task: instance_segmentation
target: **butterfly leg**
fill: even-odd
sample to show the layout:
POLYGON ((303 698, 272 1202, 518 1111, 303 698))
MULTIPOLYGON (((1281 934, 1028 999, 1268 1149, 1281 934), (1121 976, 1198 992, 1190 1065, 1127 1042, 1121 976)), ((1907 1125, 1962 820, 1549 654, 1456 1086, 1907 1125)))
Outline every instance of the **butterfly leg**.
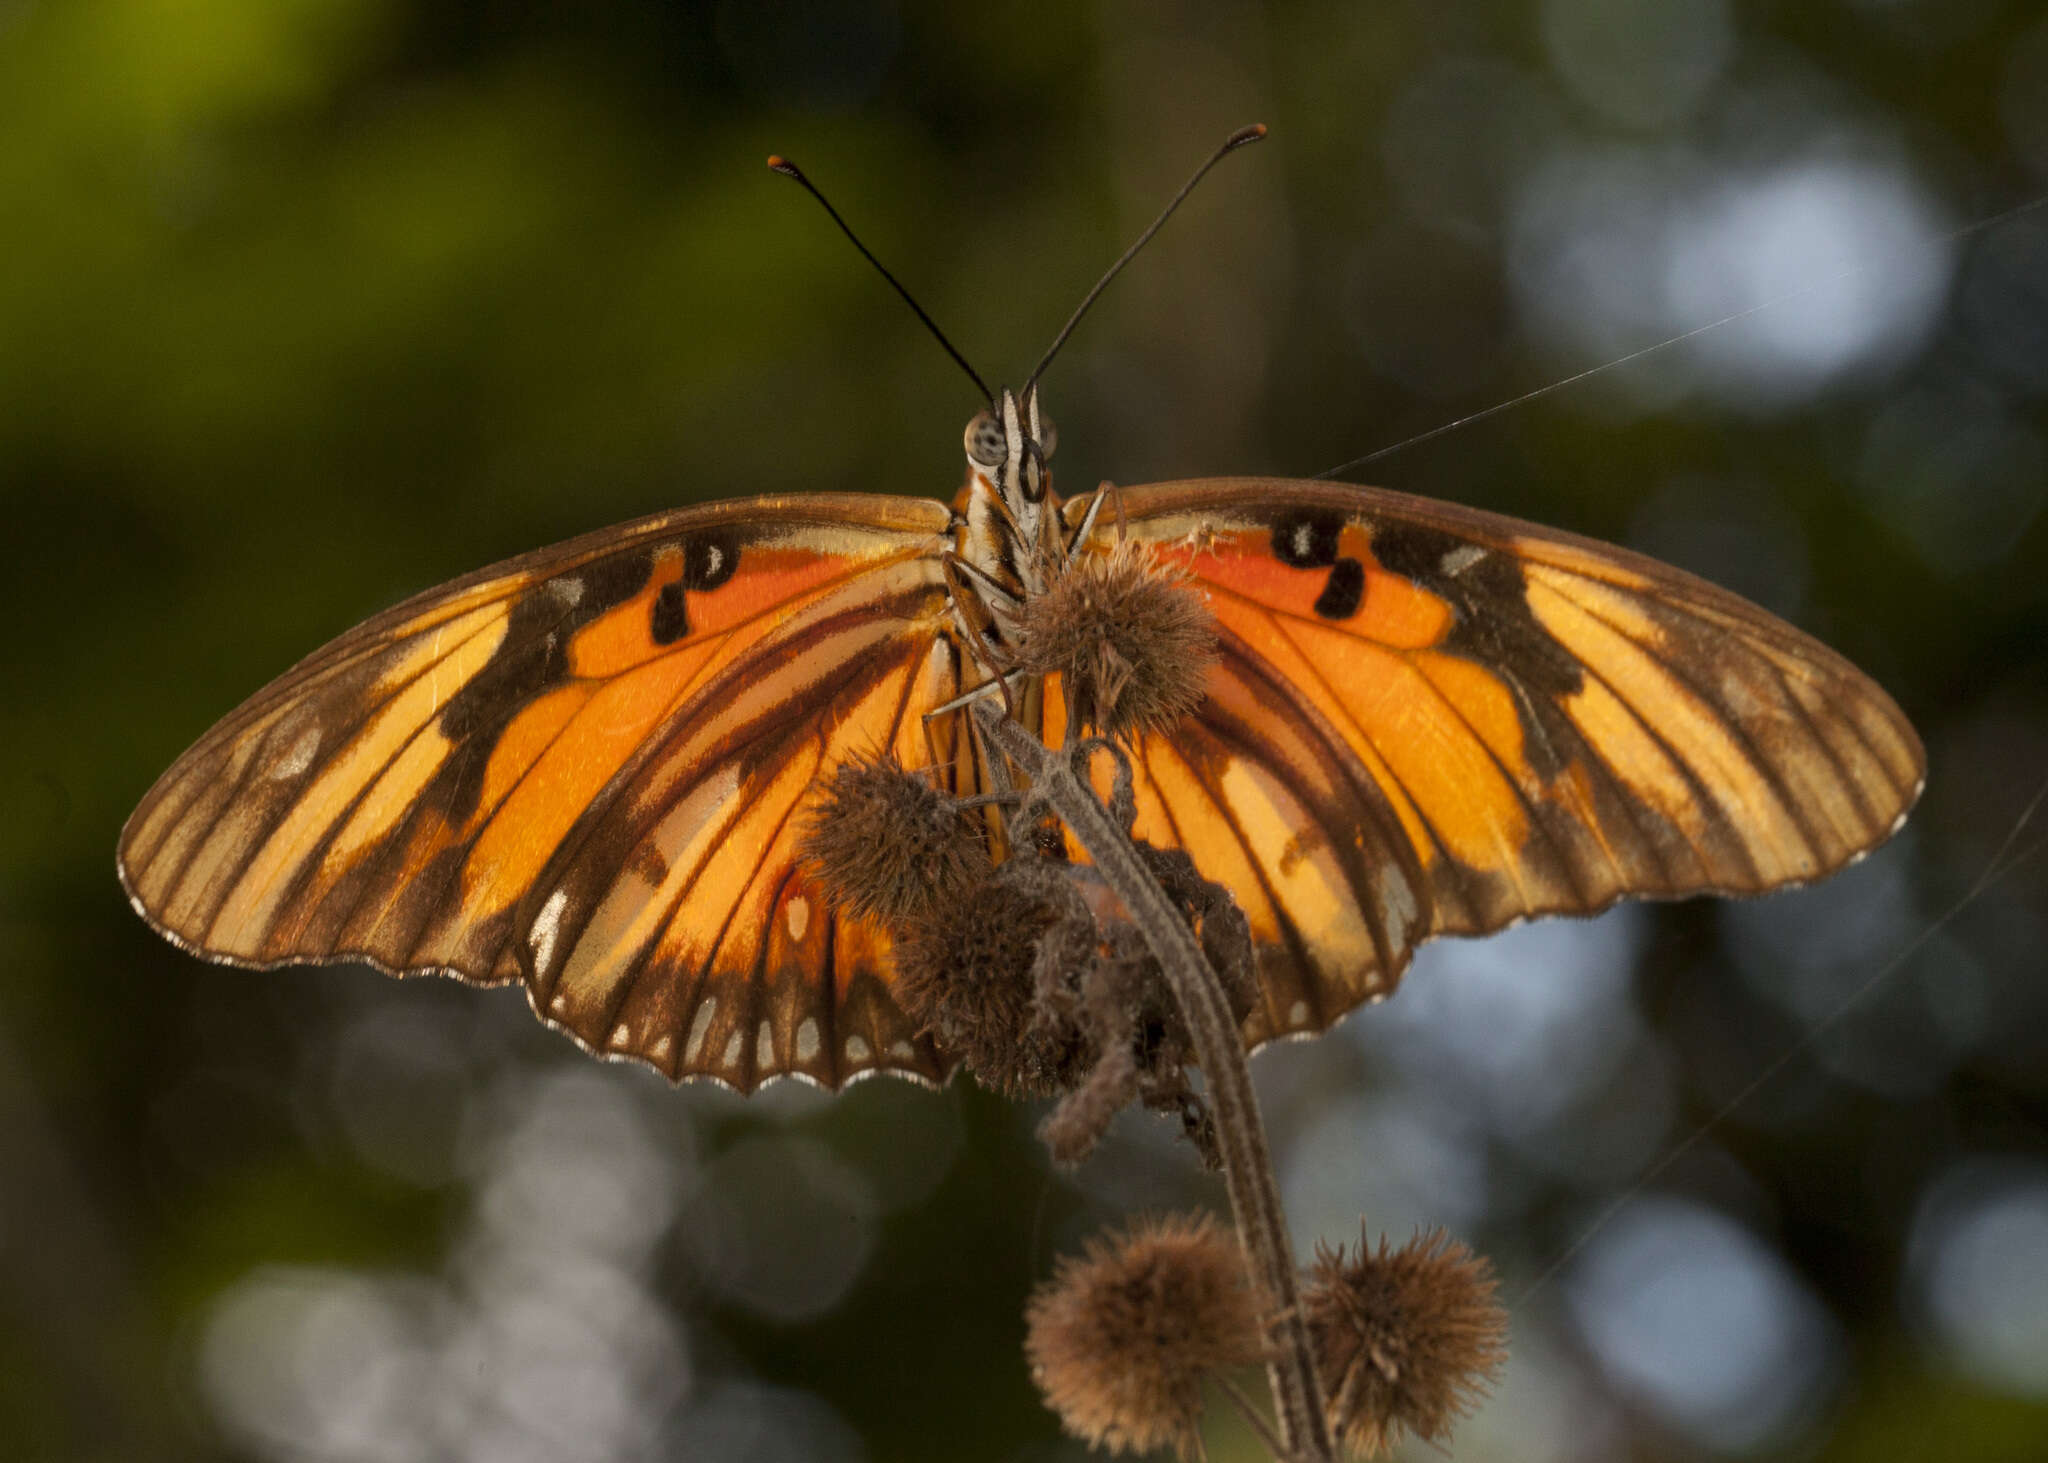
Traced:
POLYGON ((959 581, 966 580, 991 606, 1013 616, 1023 608, 1023 597, 966 559, 948 550, 941 556, 942 570, 947 576, 949 591, 957 599, 962 592, 959 581))
POLYGON ((946 703, 926 713, 925 718, 927 724, 936 718, 965 708, 1000 692, 1008 703, 1010 691, 1007 682, 1018 677, 1022 672, 1011 672, 1008 676, 995 678, 977 685, 946 703))
POLYGON ((962 636, 986 671, 995 672, 997 638, 994 619, 997 611, 1013 616, 1022 610, 1022 597, 952 551, 940 555, 940 567, 956 622, 962 636))
MULTIPOLYGON (((922 721, 929 756, 935 766, 941 761, 934 731, 934 724, 938 718, 966 710, 975 703, 1001 692, 1009 705, 1009 689, 1004 678, 984 682, 925 714, 922 721)), ((973 745, 985 766, 995 765, 990 759, 970 716, 968 720, 969 735, 974 739, 973 745)), ((1008 780, 1004 778, 991 790, 1009 792, 1008 780)))
POLYGON ((1114 504, 1116 511, 1119 541, 1125 536, 1125 518, 1120 489, 1112 482, 1104 480, 1092 496, 1082 520, 1063 546, 1068 562, 1085 544, 1093 532, 1106 498, 1114 504))
MULTIPOLYGON (((972 715, 965 717, 967 744, 962 749, 956 722, 954 760, 955 790, 965 783, 981 787, 984 791, 967 800, 965 806, 986 808, 991 845, 999 850, 1007 846, 1007 825, 1002 807, 1017 800, 1019 793, 1011 778, 1006 760, 989 747, 972 715), (967 761, 963 768, 959 760, 964 749, 967 761)), ((940 717, 961 712, 1001 691, 1007 704, 1009 697, 1006 681, 1000 678, 983 683, 925 714, 922 721, 929 756, 936 767, 940 760, 933 724, 940 717)))

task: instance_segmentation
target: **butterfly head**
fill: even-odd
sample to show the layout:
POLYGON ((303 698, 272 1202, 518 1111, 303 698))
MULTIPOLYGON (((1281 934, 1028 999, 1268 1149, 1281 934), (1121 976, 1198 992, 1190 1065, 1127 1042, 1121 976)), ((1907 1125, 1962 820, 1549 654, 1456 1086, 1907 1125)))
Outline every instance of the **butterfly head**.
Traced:
POLYGON ((1014 514, 1021 508, 1035 508, 1045 502, 1052 488, 1049 462, 1058 438, 1051 419, 1040 408, 1036 383, 1028 385, 1021 394, 1004 389, 996 406, 978 413, 967 425, 964 440, 970 472, 985 479, 1014 514))
POLYGON ((1034 382, 1019 393, 1006 386, 999 402, 967 423, 967 470, 985 479, 1010 510, 1042 503, 1053 490, 1053 471, 1049 462, 1060 439, 1051 417, 1038 410, 1038 386, 1034 382))
POLYGON ((1050 417, 1042 411, 1035 381, 1018 393, 1006 388, 992 407, 976 414, 967 426, 963 439, 968 461, 970 498, 978 501, 1007 552, 999 556, 1013 566, 1030 557, 1055 522, 1058 501, 1053 492, 1049 460, 1056 446, 1057 434, 1050 417))

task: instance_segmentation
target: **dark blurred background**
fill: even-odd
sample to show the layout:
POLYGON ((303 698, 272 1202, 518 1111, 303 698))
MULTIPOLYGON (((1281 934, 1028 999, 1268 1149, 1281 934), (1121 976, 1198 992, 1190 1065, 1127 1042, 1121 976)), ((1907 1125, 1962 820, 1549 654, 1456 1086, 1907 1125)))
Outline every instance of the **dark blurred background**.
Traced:
MULTIPOLYGON (((1071 1459, 1019 1358, 1021 1301, 1054 1256, 1126 1211, 1223 1201, 1162 1124, 1130 1119, 1078 1174, 1049 1174, 1023 1111, 974 1090, 873 1082, 835 1099, 784 1084, 751 1101, 591 1063, 531 1021, 521 996, 335 969, 258 974, 203 966, 148 934, 115 886, 115 832, 151 780, 207 725, 300 655, 404 594, 495 559, 629 516, 714 496, 823 489, 951 495, 973 392, 810 202, 762 167, 770 150, 798 158, 990 377, 1017 380, 1097 273, 1226 131, 1259 119, 1271 140, 1224 165, 1086 324, 1048 379, 1066 487, 1237 472, 1311 473, 1731 314, 1739 322, 1373 464, 1370 480, 1614 538, 1713 576, 1830 640, 1898 695, 1930 746, 1927 798, 1900 839, 1824 887, 1750 903, 1638 908, 1430 950, 1392 1003, 1258 1061, 1299 1244, 1441 1222, 1498 1259, 1514 1309, 1514 1364, 1454 1456, 1524 1462, 1713 1458, 2039 1460, 2048 1444, 2048 858, 1974 889, 2048 773, 2048 209, 1971 228, 2048 191, 2048 22, 2021 0, 1535 0, 1514 4, 639 3, 407 5, 366 0, 0 0, 0 477, 8 532, 0 773, 0 1450, 9 1459, 484 1460, 1071 1459)), ((1244 1433, 1219 1422, 1212 1457, 1254 1457, 1244 1433)))

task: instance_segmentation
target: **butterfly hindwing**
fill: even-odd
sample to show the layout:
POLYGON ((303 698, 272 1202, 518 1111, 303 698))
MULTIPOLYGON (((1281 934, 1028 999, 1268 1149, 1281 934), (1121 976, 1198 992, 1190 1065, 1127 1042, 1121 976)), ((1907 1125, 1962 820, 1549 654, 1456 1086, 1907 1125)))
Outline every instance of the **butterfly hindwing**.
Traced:
POLYGON ((910 764, 957 751, 951 717, 926 730, 922 714, 956 695, 962 677, 937 556, 949 545, 947 510, 930 500, 815 495, 718 504, 659 515, 528 555, 412 599, 316 652, 210 731, 156 783, 123 831, 119 864, 133 903, 156 928, 198 954, 253 966, 356 957, 393 972, 444 971, 478 982, 526 981, 537 1010, 597 1051, 641 1057, 675 1077, 707 1072, 747 1090, 769 1075, 799 1071, 831 1085, 878 1067, 938 1078, 944 1065, 889 1001, 886 941, 830 909, 793 865, 798 803, 845 755, 894 750, 910 764))
POLYGON ((1596 912, 1622 897, 1752 893, 1821 877, 1873 847, 1894 831, 1920 789, 1925 754, 1904 715, 1866 676, 1811 638, 1733 595, 1640 555, 1508 518, 1378 490, 1294 480, 1216 480, 1123 490, 1126 531, 1190 574, 1216 614, 1220 645, 1207 700, 1181 727, 1135 746, 1140 835, 1184 846, 1242 902, 1260 948, 1265 1003, 1248 1024, 1253 1039, 1320 1029, 1361 1000, 1390 991, 1416 942, 1435 934, 1477 934, 1535 914, 1596 912))
POLYGON ((763 1075, 799 1071, 828 1083, 879 1066, 940 1076, 940 1060, 887 996, 886 937, 834 911, 795 860, 808 791, 850 756, 889 752, 906 765, 923 764, 935 746, 947 788, 969 775, 960 762, 958 712, 926 725, 926 716, 954 697, 962 678, 957 649, 946 633, 945 597, 923 578, 884 595, 877 586, 816 604, 798 635, 735 662, 683 713, 670 717, 602 803, 592 805, 527 892, 520 926, 530 931, 523 959, 540 1009, 602 1050, 641 1055, 672 1075, 713 1074, 745 1090, 763 1075))

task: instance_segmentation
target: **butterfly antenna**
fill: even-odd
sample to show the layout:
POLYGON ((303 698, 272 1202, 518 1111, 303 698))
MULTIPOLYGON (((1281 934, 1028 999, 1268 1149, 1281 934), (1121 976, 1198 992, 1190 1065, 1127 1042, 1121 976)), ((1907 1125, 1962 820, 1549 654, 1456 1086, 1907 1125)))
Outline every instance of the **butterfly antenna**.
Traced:
POLYGON ((1150 225, 1109 268, 1069 318, 1026 381, 1026 390, 1038 380, 1086 313, 1110 283, 1142 248, 1153 238, 1209 171, 1226 156, 1239 148, 1261 140, 1268 134, 1264 124, 1255 124, 1236 131, 1202 164, 1150 225))
POLYGON ((994 398, 987 385, 900 281, 867 248, 822 193, 794 163, 778 155, 771 155, 766 162, 770 169, 793 180, 805 189, 824 209, 858 251, 896 291, 938 342, 974 383, 987 405, 993 410, 994 398))

